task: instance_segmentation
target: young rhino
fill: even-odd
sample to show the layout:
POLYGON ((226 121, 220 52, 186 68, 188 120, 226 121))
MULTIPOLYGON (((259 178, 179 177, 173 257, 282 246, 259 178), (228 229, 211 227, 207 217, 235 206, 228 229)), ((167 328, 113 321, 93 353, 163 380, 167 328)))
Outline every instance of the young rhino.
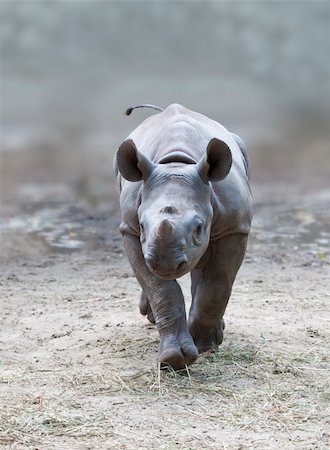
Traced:
POLYGON ((159 360, 162 365, 178 370, 194 362, 200 352, 217 348, 222 341, 224 325, 223 317, 235 277, 244 257, 252 216, 252 200, 249 182, 249 166, 246 149, 241 139, 213 120, 174 103, 161 112, 150 117, 134 130, 118 149, 114 161, 122 214, 121 230, 125 249, 134 272, 142 288, 140 312, 157 325, 160 335, 159 360), (191 287, 192 301, 187 322, 183 294, 176 279, 191 271, 191 287))

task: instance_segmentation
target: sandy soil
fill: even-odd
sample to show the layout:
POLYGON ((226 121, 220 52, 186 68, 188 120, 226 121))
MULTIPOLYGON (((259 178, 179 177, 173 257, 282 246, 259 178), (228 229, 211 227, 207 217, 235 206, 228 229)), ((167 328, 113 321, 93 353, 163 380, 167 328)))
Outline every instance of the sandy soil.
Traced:
MULTIPOLYGON (((329 198, 324 191, 315 191, 308 194, 291 190, 284 186, 254 186, 256 207, 253 231, 245 261, 239 273, 226 315, 226 329, 224 342, 217 353, 202 355, 194 365, 182 373, 160 372, 156 363, 158 340, 157 330, 138 313, 139 287, 124 255, 117 227, 119 220, 118 206, 112 193, 111 198, 97 204, 76 198, 66 187, 48 184, 46 189, 26 184, 15 204, 8 201, 2 204, 1 279, 0 386, 0 447, 16 449, 202 449, 327 449, 330 443, 329 424, 329 237, 328 212, 329 198)), ((183 277, 182 285, 189 304, 189 277, 183 277)))

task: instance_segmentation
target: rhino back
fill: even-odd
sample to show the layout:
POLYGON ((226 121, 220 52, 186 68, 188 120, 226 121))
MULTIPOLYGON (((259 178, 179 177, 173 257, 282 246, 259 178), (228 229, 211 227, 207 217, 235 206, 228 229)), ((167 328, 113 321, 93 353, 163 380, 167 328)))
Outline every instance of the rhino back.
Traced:
POLYGON ((244 157, 236 139, 226 128, 217 122, 199 113, 190 110, 178 104, 172 104, 166 108, 163 112, 153 115, 140 124, 129 136, 135 143, 138 149, 149 157, 153 162, 158 163, 165 155, 178 150, 185 153, 197 162, 204 155, 208 142, 215 137, 225 142, 231 150, 234 164, 239 166, 245 169, 244 157))

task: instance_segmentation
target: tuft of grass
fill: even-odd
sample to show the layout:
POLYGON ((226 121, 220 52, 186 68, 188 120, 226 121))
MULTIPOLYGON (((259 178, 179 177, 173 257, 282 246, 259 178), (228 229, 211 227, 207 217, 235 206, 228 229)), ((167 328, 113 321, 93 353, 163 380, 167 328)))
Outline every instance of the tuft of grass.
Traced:
POLYGON ((57 436, 74 437, 93 437, 95 436, 103 438, 113 436, 113 427, 111 418, 107 415, 96 410, 81 414, 73 413, 69 409, 49 408, 40 410, 33 405, 27 403, 19 405, 15 408, 7 408, 1 412, 0 419, 0 443, 5 445, 14 442, 18 442, 24 445, 45 444, 53 437, 57 436))
POLYGON ((231 344, 229 346, 219 350, 218 352, 211 353, 210 358, 212 362, 220 362, 224 365, 241 364, 249 363, 247 364, 256 364, 262 360, 266 356, 261 354, 260 349, 251 345, 243 347, 236 347, 231 344))

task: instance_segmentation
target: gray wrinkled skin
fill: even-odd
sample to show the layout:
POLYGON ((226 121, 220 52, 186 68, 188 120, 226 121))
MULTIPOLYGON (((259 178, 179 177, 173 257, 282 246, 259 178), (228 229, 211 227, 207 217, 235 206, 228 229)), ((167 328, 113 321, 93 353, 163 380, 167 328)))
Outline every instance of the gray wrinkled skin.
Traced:
POLYGON ((224 325, 223 316, 230 296, 233 283, 244 256, 252 217, 252 200, 249 182, 249 168, 245 146, 241 139, 216 122, 198 113, 189 110, 178 104, 172 104, 162 112, 150 117, 134 130, 118 149, 114 162, 122 214, 120 229, 129 261, 142 288, 140 310, 149 320, 157 325, 160 336, 159 360, 162 365, 169 365, 178 370, 194 362, 199 352, 216 349, 222 341, 224 325), (189 272, 191 273, 192 302, 187 323, 183 294, 176 279, 189 272))

